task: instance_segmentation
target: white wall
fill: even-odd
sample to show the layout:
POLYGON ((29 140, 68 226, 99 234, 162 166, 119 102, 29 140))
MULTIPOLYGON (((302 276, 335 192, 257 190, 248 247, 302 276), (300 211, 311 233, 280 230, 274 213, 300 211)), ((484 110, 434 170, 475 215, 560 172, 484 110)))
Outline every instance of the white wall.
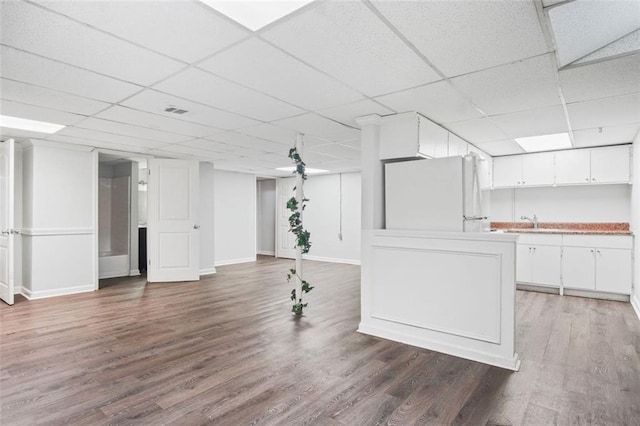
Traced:
POLYGON ((214 176, 215 258, 215 266, 220 265, 254 261, 256 257, 256 180, 254 175, 216 170, 214 176))
POLYGON ((491 199, 490 216, 491 221, 504 222, 520 221, 522 215, 531 217, 536 214, 540 222, 629 222, 631 218, 630 199, 632 186, 625 184, 620 185, 600 185, 505 189, 497 189, 490 192, 491 199))
POLYGON ((640 320, 640 133, 636 138, 633 144, 633 165, 632 169, 633 177, 633 185, 631 197, 631 229, 635 235, 634 240, 634 289, 631 298, 631 302, 640 320))
POLYGON ((256 184, 257 196, 257 253, 267 255, 275 255, 275 245, 276 195, 276 183, 275 179, 268 179, 266 180, 258 180, 256 184))
POLYGON ((215 173, 213 164, 209 163, 201 162, 199 166, 199 174, 200 178, 199 187, 199 207, 200 243, 200 275, 215 273, 215 223, 214 219, 215 215, 214 198, 214 188, 215 182, 214 177, 215 173))
POLYGON ((305 258, 317 260, 360 264, 361 240, 361 180, 360 173, 345 173, 339 174, 309 176, 304 186, 305 197, 310 200, 304 212, 304 226, 311 234, 311 248, 310 252, 305 258), (342 232, 342 240, 338 237, 342 232))
POLYGON ((97 154, 86 150, 67 149, 55 144, 36 141, 23 152, 23 281, 22 292, 26 297, 37 298, 95 290, 97 258, 95 255, 97 232, 95 220, 96 214, 94 209, 97 172, 97 154))

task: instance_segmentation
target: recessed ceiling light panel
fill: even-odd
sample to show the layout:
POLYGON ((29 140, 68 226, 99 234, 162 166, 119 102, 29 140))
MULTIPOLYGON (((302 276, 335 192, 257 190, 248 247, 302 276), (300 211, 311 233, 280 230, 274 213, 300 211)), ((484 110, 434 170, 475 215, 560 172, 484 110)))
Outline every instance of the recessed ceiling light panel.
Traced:
POLYGON ((568 133, 559 133, 557 134, 552 134, 520 138, 516 138, 515 140, 525 152, 534 152, 555 150, 572 148, 571 140, 568 133))
POLYGON ((58 124, 33 120, 3 115, 0 115, 0 127, 3 127, 17 129, 49 134, 55 133, 67 126, 58 124))
MULTIPOLYGON (((305 173, 308 174, 313 174, 324 173, 328 172, 328 170, 320 169, 309 168, 305 168, 305 173)), ((276 170, 281 171, 289 172, 293 172, 297 169, 296 168, 295 166, 291 166, 287 167, 284 167, 276 168, 276 170)))
POLYGON ((200 0, 205 4, 251 30, 256 31, 273 22, 274 22, 311 2, 313 0, 200 0))

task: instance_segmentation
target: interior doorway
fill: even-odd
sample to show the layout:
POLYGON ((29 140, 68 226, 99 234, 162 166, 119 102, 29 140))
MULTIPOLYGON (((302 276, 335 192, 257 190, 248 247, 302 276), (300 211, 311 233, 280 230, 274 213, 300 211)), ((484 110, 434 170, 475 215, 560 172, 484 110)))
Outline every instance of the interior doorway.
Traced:
POLYGON ((138 263, 138 162, 111 155, 100 153, 98 161, 98 275, 100 280, 110 278, 140 275, 138 263))
POLYGON ((256 211, 256 253, 260 255, 275 256, 276 240, 276 179, 270 178, 257 177, 256 184, 256 211))

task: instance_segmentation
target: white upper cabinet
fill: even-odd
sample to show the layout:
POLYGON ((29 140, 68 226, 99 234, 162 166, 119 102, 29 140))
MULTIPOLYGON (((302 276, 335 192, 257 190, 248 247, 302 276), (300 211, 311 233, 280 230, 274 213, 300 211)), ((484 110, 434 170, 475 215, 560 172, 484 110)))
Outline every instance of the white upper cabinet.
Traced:
POLYGON ((449 132, 448 147, 448 156, 463 156, 467 154, 469 150, 469 144, 465 141, 459 137, 449 132))
POLYGON ((424 155, 435 158, 447 157, 448 149, 448 131, 432 122, 419 116, 418 115, 419 131, 419 152, 424 155))
POLYGON ((629 145, 571 150, 500 157, 494 159, 494 171, 493 184, 494 188, 509 187, 590 184, 627 183, 631 181, 630 169, 631 153, 629 145))
POLYGON ((630 181, 630 146, 626 145, 622 146, 615 146, 596 149, 592 149, 590 162, 591 168, 591 183, 626 183, 630 181))
POLYGON ((574 184, 584 184, 590 182, 590 149, 578 149, 580 150, 558 151, 555 155, 555 181, 557 185, 574 184))

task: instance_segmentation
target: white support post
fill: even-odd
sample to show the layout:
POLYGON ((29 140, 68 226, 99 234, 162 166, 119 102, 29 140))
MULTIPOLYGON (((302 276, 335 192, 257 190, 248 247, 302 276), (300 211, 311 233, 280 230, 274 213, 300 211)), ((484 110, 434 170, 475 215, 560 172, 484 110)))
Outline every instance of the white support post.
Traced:
MULTIPOLYGON (((302 283, 303 271, 302 252, 302 248, 296 243, 296 254, 295 267, 296 271, 295 284, 296 282, 295 292, 297 300, 293 303, 295 304, 302 303, 302 283)), ((296 172, 296 186, 295 197, 299 208, 300 216, 300 220, 302 223, 303 213, 302 205, 304 197, 303 187, 304 181, 303 176, 296 172)), ((296 136, 296 142, 295 146, 298 154, 302 157, 304 143, 302 134, 298 133, 296 136)))

